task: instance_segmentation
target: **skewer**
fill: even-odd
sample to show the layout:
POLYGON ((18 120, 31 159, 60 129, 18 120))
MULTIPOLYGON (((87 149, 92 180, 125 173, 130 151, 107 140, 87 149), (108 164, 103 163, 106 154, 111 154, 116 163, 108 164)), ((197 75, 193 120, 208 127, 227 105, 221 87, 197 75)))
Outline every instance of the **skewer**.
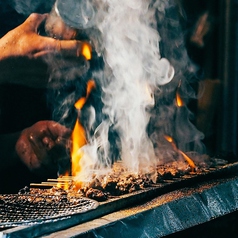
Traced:
POLYGON ((47 182, 40 182, 43 184, 57 184, 55 185, 60 184, 66 184, 67 182, 68 181, 63 181, 59 182, 55 181, 57 182, 51 182, 45 181, 47 182))
POLYGON ((45 187, 60 186, 64 186, 68 184, 67 182, 43 182, 41 183, 31 183, 30 186, 34 186, 45 187))
POLYGON ((30 183, 30 186, 39 187, 51 187, 56 185, 54 184, 55 185, 51 184, 47 184, 35 183, 30 183))
POLYGON ((72 179, 62 178, 58 178, 56 179, 47 179, 47 181, 50 181, 55 182, 59 181, 62 182, 60 181, 64 182, 68 182, 72 181, 72 179))
POLYGON ((39 183, 31 183, 30 186, 39 187, 45 187, 60 186, 64 186, 68 184, 68 183, 73 181, 74 176, 63 176, 61 177, 56 178, 52 179, 52 178, 47 179, 47 181, 39 183))

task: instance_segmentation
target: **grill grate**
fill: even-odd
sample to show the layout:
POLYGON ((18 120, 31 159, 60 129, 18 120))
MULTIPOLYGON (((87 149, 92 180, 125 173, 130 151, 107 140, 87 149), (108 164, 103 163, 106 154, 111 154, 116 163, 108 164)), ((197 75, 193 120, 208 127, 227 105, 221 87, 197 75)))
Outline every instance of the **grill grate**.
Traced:
POLYGON ((0 227, 8 227, 22 225, 28 225, 32 223, 41 223, 48 220, 56 219, 80 213, 84 213, 90 210, 97 208, 98 202, 91 199, 86 198, 82 197, 72 197, 65 195, 50 195, 28 194, 21 195, 19 194, 5 194, 0 196, 0 227))

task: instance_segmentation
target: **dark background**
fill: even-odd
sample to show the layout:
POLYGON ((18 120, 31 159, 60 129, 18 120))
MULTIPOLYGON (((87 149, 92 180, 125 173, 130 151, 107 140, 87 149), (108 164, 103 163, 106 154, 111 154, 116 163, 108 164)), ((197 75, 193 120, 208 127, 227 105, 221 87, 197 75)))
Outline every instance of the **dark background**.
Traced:
MULTIPOLYGON (((51 111, 47 101, 47 89, 34 89, 23 86, 9 85, 0 85, 0 133, 12 133, 23 130, 23 129, 32 125, 39 120, 46 120, 51 118, 51 111)), ((15 10, 16 4, 20 5, 22 1, 0 1, 0 38, 10 30, 22 23, 28 16, 32 12, 44 13, 49 12, 53 1, 48 1, 44 4, 34 4, 34 7, 30 8, 30 1, 23 1, 22 6, 23 11, 18 12, 15 10)), ((0 193, 16 193, 19 189, 29 184, 29 181, 39 181, 43 178, 36 177, 31 173, 28 170, 23 164, 19 163, 19 164, 4 171, 0 169, 0 179, 2 182, 0 186, 0 193)))

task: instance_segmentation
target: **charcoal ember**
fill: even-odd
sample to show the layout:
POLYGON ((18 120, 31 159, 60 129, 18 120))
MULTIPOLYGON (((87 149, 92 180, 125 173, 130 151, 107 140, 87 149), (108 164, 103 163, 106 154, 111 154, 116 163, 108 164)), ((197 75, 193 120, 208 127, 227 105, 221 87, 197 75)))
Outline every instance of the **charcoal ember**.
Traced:
POLYGON ((106 201, 108 199, 107 194, 100 190, 99 189, 89 188, 86 193, 86 197, 93 199, 100 202, 102 201, 106 201))

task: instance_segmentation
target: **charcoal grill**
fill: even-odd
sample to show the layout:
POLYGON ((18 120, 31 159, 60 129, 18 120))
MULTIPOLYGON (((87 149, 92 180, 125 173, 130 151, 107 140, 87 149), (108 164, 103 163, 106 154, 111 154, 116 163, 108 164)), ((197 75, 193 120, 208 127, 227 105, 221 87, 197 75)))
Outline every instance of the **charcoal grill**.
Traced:
POLYGON ((73 197, 61 195, 56 196, 33 194, 26 194, 22 195, 18 194, 7 194, 3 195, 0 195, 0 228, 17 226, 26 225, 30 225, 42 223, 46 222, 50 220, 55 220, 64 217, 64 218, 76 214, 80 214, 96 208, 98 207, 98 202, 87 198, 81 197, 73 197))
POLYGON ((100 202, 98 208, 89 210, 84 213, 76 213, 69 215, 62 216, 58 218, 48 220, 44 223, 30 224, 25 223, 17 227, 4 229, 2 232, 2 237, 14 237, 18 236, 31 237, 40 237, 48 233, 50 237, 63 237, 67 233, 67 237, 85 237, 85 234, 91 234, 93 238, 102 233, 102 237, 110 237, 112 230, 119 231, 123 231, 123 234, 119 233, 118 237, 131 237, 131 231, 143 236, 144 231, 149 232, 152 224, 153 235, 148 237, 162 237, 212 220, 238 210, 238 202, 237 198, 238 190, 238 162, 234 163, 225 165, 210 169, 199 174, 193 174, 185 175, 181 177, 162 181, 154 186, 128 194, 112 198, 104 202, 100 202))

